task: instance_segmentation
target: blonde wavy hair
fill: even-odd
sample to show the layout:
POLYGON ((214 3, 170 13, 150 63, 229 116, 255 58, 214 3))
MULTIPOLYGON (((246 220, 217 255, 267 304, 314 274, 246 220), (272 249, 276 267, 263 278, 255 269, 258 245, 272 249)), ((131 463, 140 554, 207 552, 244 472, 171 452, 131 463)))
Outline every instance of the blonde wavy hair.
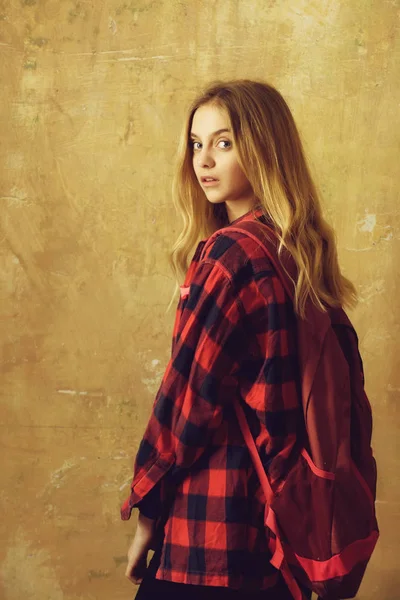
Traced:
POLYGON ((285 248, 292 256, 297 266, 297 281, 293 282, 295 286, 294 310, 303 319, 308 296, 321 311, 326 312, 326 307, 354 307, 358 300, 355 286, 341 272, 338 261, 335 232, 323 217, 319 197, 308 166, 299 133, 290 110, 282 95, 272 86, 264 82, 245 79, 228 81, 215 81, 208 85, 193 101, 189 107, 179 142, 172 186, 172 197, 175 208, 183 219, 183 228, 168 257, 170 265, 176 280, 176 286, 168 310, 177 296, 179 289, 191 260, 191 254, 200 240, 208 237, 218 229, 229 224, 225 203, 214 205, 208 201, 194 173, 190 135, 193 117, 196 110, 205 104, 217 106, 225 110, 229 117, 238 161, 253 190, 256 200, 275 232, 279 241, 279 257, 285 248))

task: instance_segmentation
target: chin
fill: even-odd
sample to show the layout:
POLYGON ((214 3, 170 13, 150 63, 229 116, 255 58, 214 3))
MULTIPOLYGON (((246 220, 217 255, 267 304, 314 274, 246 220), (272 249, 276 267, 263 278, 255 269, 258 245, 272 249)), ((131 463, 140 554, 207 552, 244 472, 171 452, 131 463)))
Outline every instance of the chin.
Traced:
POLYGON ((218 199, 208 198, 206 199, 212 204, 224 204, 225 202, 226 201, 222 199, 218 199))

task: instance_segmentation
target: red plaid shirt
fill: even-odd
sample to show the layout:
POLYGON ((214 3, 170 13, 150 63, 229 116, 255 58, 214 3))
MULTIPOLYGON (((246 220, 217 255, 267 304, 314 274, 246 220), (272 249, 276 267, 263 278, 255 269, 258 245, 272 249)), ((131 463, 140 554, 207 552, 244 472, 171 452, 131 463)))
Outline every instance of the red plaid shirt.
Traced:
MULTIPOLYGON (((129 519, 133 506, 152 518, 160 518, 164 534, 160 564, 155 578, 181 583, 248 589, 270 588, 277 585, 278 571, 271 565, 264 523, 265 498, 237 421, 232 400, 237 395, 244 409, 263 464, 273 486, 278 486, 302 444, 303 419, 299 401, 299 381, 293 306, 264 251, 246 233, 230 232, 230 228, 253 216, 250 212, 221 229, 217 238, 203 251, 207 240, 202 240, 197 247, 181 291, 173 332, 172 353, 153 405, 152 412, 136 457, 131 492, 121 509, 122 520, 129 519)), ((256 215, 261 218, 262 211, 257 208, 256 215)))

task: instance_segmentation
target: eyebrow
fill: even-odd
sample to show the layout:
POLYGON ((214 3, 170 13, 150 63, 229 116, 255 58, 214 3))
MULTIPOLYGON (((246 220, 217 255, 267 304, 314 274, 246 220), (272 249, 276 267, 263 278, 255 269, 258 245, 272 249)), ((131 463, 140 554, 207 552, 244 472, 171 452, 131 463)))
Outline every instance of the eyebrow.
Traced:
MULTIPOLYGON (((224 129, 220 129, 212 133, 211 135, 214 136, 220 133, 225 132, 231 132, 231 130, 226 128, 222 128, 224 129)), ((200 137, 196 134, 192 132, 190 135, 191 138, 195 137, 198 138, 200 137)))

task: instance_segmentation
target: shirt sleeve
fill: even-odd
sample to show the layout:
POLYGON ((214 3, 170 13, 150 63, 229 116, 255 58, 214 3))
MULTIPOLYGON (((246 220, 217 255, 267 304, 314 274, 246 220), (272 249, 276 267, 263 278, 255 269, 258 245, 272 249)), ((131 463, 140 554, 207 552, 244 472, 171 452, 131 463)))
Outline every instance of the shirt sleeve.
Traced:
POLYGON ((141 514, 151 519, 157 519, 161 515, 163 506, 162 497, 161 481, 151 489, 151 490, 136 506, 139 510, 141 514))
POLYGON ((143 513, 152 518, 157 518, 162 503, 161 499, 163 490, 171 476, 175 479, 190 469, 203 453, 216 429, 220 426, 225 404, 231 401, 236 389, 234 374, 244 350, 245 331, 243 327, 245 311, 230 274, 218 262, 205 260, 198 265, 189 288, 189 293, 182 306, 178 329, 172 353, 154 402, 151 415, 136 457, 130 495, 121 508, 121 519, 129 519, 133 508, 143 509, 143 513))

